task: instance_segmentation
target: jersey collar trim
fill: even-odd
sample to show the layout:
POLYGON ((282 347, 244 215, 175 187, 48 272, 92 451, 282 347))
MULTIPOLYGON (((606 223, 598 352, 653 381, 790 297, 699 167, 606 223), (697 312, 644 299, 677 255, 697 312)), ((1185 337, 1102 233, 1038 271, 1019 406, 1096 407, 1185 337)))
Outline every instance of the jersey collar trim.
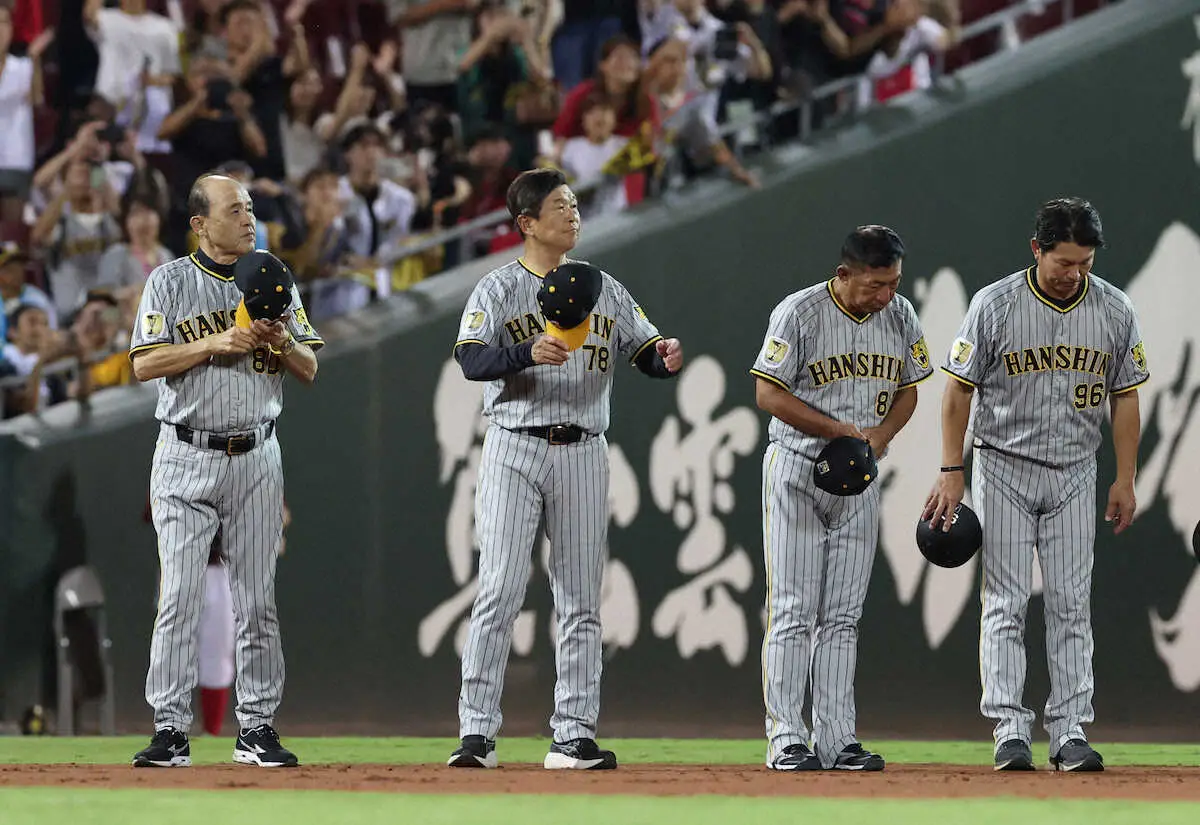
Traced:
POLYGON ((1090 276, 1085 276, 1082 287, 1077 296, 1070 304, 1063 306, 1056 302, 1039 287, 1035 277, 1036 265, 1028 268, 1026 272, 1026 281, 1034 296, 1045 305, 1058 312, 1064 314, 1079 306, 1089 291, 1090 283, 1090 276))
POLYGON ((523 259, 519 257, 517 260, 518 264, 529 273, 539 279, 543 279, 544 275, 539 273, 535 271, 526 264, 523 259))
POLYGON ((234 280, 233 272, 234 268, 234 264, 219 264, 214 261, 200 249, 197 249, 190 257, 193 263, 202 271, 209 275, 224 281, 230 282, 234 280))
POLYGON ((836 307, 845 315, 857 324, 862 324, 870 317, 871 313, 867 313, 861 316, 856 315, 843 305, 838 298, 834 289, 834 279, 831 278, 827 283, 828 292, 836 307))

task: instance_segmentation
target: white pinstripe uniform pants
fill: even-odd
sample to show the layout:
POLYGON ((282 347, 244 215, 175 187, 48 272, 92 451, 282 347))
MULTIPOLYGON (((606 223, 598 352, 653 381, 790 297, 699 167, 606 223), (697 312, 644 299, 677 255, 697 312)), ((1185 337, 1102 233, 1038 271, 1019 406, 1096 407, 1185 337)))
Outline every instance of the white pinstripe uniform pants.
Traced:
POLYGON ((512 432, 493 425, 487 431, 480 465, 475 508, 476 532, 480 549, 479 586, 462 655, 462 681, 459 704, 460 736, 479 735, 494 739, 503 723, 500 705, 514 622, 522 605, 532 570, 532 557, 539 526, 543 525, 550 542, 549 575, 557 618, 556 683, 551 725, 557 742, 596 737, 603 646, 600 619, 601 586, 607 547, 609 466, 606 440, 602 435, 567 445, 552 445, 543 438, 512 432))
POLYGON ((812 479, 813 461, 772 442, 764 454, 762 504, 767 587, 768 624, 762 652, 768 762, 775 760, 789 744, 809 743, 809 732, 804 722, 803 707, 811 673, 814 750, 825 767, 830 767, 843 747, 857 741, 854 687, 859 625, 879 539, 879 485, 874 483, 858 496, 839 497, 815 488, 812 479))
POLYGON ((1094 458, 1057 470, 988 449, 976 449, 973 481, 984 537, 980 658, 982 715, 995 721, 994 734, 996 745, 1015 738, 1030 743, 1035 713, 1022 704, 1026 675, 1025 627, 1027 606, 1031 592, 1035 544, 1042 570, 1048 663, 1051 688, 1043 717, 1052 756, 1070 738, 1086 738, 1082 727, 1093 721, 1094 681, 1090 597, 1096 524, 1096 463, 1094 458))
POLYGON ((280 446, 274 435, 247 453, 235 456, 181 442, 170 425, 162 426, 153 459, 150 486, 153 522, 158 536, 161 575, 159 605, 152 638, 145 696, 154 711, 155 729, 171 726, 187 733, 193 720, 191 699, 198 680, 197 649, 209 554, 219 524, 222 528, 222 545, 229 575, 237 632, 236 655, 236 714, 242 728, 273 723, 282 695, 285 671, 275 599, 275 569, 282 532, 283 508, 283 479, 280 446))

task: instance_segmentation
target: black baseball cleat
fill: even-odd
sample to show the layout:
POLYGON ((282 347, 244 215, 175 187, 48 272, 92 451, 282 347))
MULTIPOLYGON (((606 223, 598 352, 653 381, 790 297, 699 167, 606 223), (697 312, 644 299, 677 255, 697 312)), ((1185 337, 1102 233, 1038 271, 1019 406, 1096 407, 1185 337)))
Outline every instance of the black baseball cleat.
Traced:
POLYGON ((795 743, 784 748, 780 755, 766 765, 769 769, 779 771, 802 771, 821 770, 821 764, 819 759, 804 743, 795 743))
POLYGON ((447 762, 447 766, 462 768, 495 768, 499 765, 495 741, 480 735, 469 735, 462 738, 460 747, 453 752, 447 762))
POLYGON ((295 767, 299 764, 297 756, 283 747, 275 730, 270 724, 263 724, 253 728, 240 730, 233 752, 233 761, 237 763, 248 764, 271 768, 284 767, 295 767))
POLYGON ((191 765, 190 744, 187 735, 172 727, 166 727, 155 731, 148 746, 136 754, 132 760, 132 767, 187 767, 191 765))
POLYGON ((1050 760, 1052 767, 1057 771, 1099 772, 1104 770, 1103 757, 1089 745, 1087 741, 1082 739, 1072 739, 1064 743, 1058 752, 1050 760))
POLYGON ((883 757, 865 750, 860 743, 854 743, 845 747, 837 756, 832 768, 838 770, 875 772, 884 770, 885 762, 883 757))
POLYGON ((601 750, 593 739, 583 738, 563 743, 553 742, 547 755, 544 760, 544 768, 552 770, 601 770, 617 768, 617 760, 613 751, 601 750))
POLYGON ((996 750, 994 761, 994 771, 1035 771, 1032 752, 1030 745, 1019 739, 1010 739, 1001 744, 996 750))

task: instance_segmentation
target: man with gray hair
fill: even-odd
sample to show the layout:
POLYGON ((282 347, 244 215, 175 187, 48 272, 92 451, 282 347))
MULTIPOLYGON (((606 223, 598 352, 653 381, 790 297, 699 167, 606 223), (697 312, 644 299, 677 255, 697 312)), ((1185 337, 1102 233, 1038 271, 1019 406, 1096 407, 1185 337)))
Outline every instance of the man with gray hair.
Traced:
POLYGON ((151 515, 158 537, 161 569, 159 607, 152 638, 145 697, 154 711, 155 732, 148 746, 133 756, 134 767, 174 767, 191 765, 188 731, 194 717, 190 698, 198 680, 197 639, 204 597, 205 567, 218 530, 230 579, 237 627, 236 713, 241 729, 232 753, 234 762, 268 767, 296 766, 299 759, 282 745, 272 724, 283 694, 284 664, 274 592, 276 562, 283 532, 283 473, 275 423, 282 410, 284 374, 289 373, 306 385, 314 382, 321 339, 311 325, 289 272, 271 253, 254 251, 256 221, 250 196, 244 186, 227 176, 211 174, 196 180, 188 199, 191 229, 199 240, 197 252, 156 268, 146 280, 129 351, 138 381, 159 380, 156 416, 161 424, 150 475, 151 515), (260 300, 247 282, 267 279, 261 293, 285 296, 268 313, 246 314, 260 300))

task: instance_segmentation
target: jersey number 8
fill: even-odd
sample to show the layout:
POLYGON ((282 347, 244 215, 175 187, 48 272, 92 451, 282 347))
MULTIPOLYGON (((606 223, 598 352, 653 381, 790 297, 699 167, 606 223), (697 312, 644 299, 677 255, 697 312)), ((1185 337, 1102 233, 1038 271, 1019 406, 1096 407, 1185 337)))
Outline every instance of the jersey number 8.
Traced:
POLYGON ((253 369, 258 373, 265 373, 273 375, 278 373, 280 368, 280 359, 264 347, 258 347, 253 352, 253 369))
POLYGON ((1090 385, 1086 384, 1079 384, 1074 387, 1074 399, 1073 404, 1076 409, 1082 410, 1090 406, 1093 407, 1099 406, 1103 401, 1104 397, 1104 384, 1100 382, 1090 385))

